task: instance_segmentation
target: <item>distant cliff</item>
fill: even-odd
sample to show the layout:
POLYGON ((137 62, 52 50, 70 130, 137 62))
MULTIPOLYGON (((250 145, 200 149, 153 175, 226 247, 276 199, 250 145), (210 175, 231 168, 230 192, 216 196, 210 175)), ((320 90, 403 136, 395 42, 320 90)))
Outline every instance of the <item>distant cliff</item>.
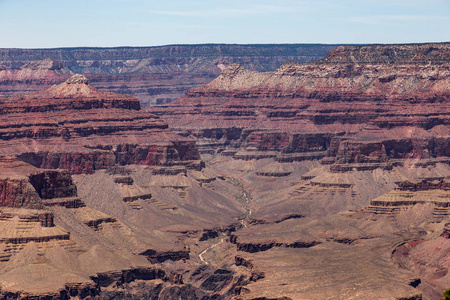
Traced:
POLYGON ((427 44, 407 44, 381 45, 349 46, 340 46, 330 51, 325 58, 317 62, 319 64, 337 64, 341 63, 350 64, 444 64, 450 62, 450 43, 429 43, 427 44))
POLYGON ((130 94, 138 98, 145 108, 151 104, 169 102, 183 95, 188 89, 208 83, 220 74, 224 68, 233 63, 239 63, 248 69, 262 72, 274 70, 287 61, 306 62, 323 58, 327 52, 340 45, 300 44, 236 45, 211 44, 204 45, 178 45, 154 47, 87 48, 31 49, 0 49, 0 94, 9 94, 24 91, 40 90, 52 84, 60 83, 70 76, 69 72, 86 74, 93 86, 106 91, 130 94), (42 78, 38 84, 33 75, 37 70, 36 66, 52 71, 47 74, 50 79, 42 78), (66 78, 61 79, 49 74, 60 69, 64 69, 66 78), (56 63, 29 63, 33 61, 40 61, 48 59, 56 63), (20 75, 13 72, 21 70, 20 75), (29 74, 30 78, 23 74, 29 74))
POLYGON ((302 62, 319 59, 325 56, 329 50, 340 45, 299 44, 236 45, 216 44, 206 44, 204 45, 179 45, 152 47, 87 48, 30 49, 0 49, 0 64, 13 69, 17 69, 27 62, 49 58, 63 62, 64 66, 77 73, 109 74, 128 73, 160 72, 164 73, 178 71, 205 72, 207 66, 214 67, 220 64, 242 63, 246 68, 262 71, 274 70, 286 60, 291 60, 302 62))

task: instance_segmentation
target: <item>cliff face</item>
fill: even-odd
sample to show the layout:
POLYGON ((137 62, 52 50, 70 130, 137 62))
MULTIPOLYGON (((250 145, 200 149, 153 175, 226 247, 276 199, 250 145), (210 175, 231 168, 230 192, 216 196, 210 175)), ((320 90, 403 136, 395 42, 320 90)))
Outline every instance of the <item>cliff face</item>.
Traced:
POLYGON ((27 91, 35 91, 54 84, 58 84, 68 78, 72 72, 86 74, 92 85, 106 91, 132 95, 138 98, 144 107, 154 104, 169 102, 181 96, 191 87, 200 86, 209 82, 219 74, 228 65, 234 63, 240 63, 252 70, 265 71, 270 71, 287 61, 295 61, 304 62, 321 58, 336 45, 311 45, 301 44, 279 45, 182 45, 155 47, 89 48, 43 49, 0 49, 0 94, 9 94, 27 91))
MULTIPOLYGON (((215 276, 203 289, 184 283, 183 275, 175 271, 180 266, 189 272, 199 267, 197 248, 191 265, 190 247, 183 241, 186 228, 200 236, 202 227, 224 226, 234 222, 244 211, 235 198, 235 186, 224 181, 217 184, 219 190, 202 186, 217 180, 215 176, 207 177, 201 176, 204 165, 193 139, 175 134, 164 121, 152 113, 142 110, 138 99, 131 96, 100 91, 89 85, 88 78, 78 74, 72 76, 64 82, 42 91, 1 96, 0 131, 0 274, 2 297, 14 299, 33 298, 66 299, 70 297, 87 298, 100 296, 141 298, 148 293, 150 298, 169 299, 180 297, 208 299, 213 293, 234 294, 234 288, 248 283, 249 275, 227 271, 228 276, 215 276), (162 267, 152 268, 156 262, 162 267), (180 176, 164 176, 168 173, 180 176)), ((59 66, 53 62, 28 65, 30 69, 45 67, 52 71, 59 66)), ((197 282, 215 271, 201 270, 197 282)))
POLYGON ((447 150, 450 128, 450 60, 447 56, 450 46, 447 44, 345 47, 330 51, 327 57, 312 64, 286 63, 273 72, 258 72, 249 70, 238 64, 231 65, 214 80, 203 87, 190 89, 183 97, 168 105, 151 108, 153 112, 163 117, 170 125, 184 130, 200 138, 212 138, 204 133, 219 129, 224 132, 216 138, 222 147, 239 147, 247 151, 247 157, 238 152, 238 157, 257 158, 256 151, 278 151, 273 155, 282 162, 289 156, 301 160, 306 157, 300 153, 326 153, 328 163, 333 159, 339 164, 385 163, 391 160, 413 158, 432 159, 449 156, 447 150), (231 139, 224 133, 231 128, 240 129, 240 135, 231 139))
POLYGON ((348 63, 352 64, 356 63, 363 64, 417 64, 421 65, 426 64, 447 64, 450 59, 450 51, 448 43, 427 43, 429 44, 385 45, 353 46, 341 46, 334 49, 329 52, 326 58, 322 59, 319 63, 329 63, 333 64, 338 63, 348 63))
POLYGON ((106 92, 101 92, 89 85, 87 79, 81 75, 74 75, 62 84, 52 86, 43 91, 19 95, 5 96, 1 98, 2 108, 0 143, 0 154, 16 156, 38 167, 47 168, 63 168, 75 173, 92 173, 96 170, 109 167, 117 163, 122 165, 131 164, 162 165, 187 164, 199 158, 194 142, 176 135, 168 127, 166 123, 150 113, 141 111, 138 99, 130 96, 106 92))
POLYGON ((8 94, 21 93, 41 90, 54 84, 58 84, 69 78, 74 73, 69 70, 60 62, 49 59, 42 60, 27 62, 18 69, 7 68, 6 66, 0 67, 0 94, 8 94))
POLYGON ((444 102, 448 100, 449 75, 450 71, 448 64, 419 66, 415 65, 355 65, 351 64, 343 65, 320 64, 316 65, 305 65, 297 63, 286 63, 273 72, 261 73, 247 70, 240 65, 232 65, 228 68, 216 79, 202 88, 191 89, 186 95, 192 97, 205 95, 218 96, 233 96, 233 98, 279 98, 283 97, 316 99, 323 103, 343 101, 362 102, 366 101, 379 102, 386 100, 408 100, 408 102, 444 102))
POLYGON ((0 160, 0 169, 2 173, 0 180, 0 207, 5 207, 42 209, 46 205, 45 200, 59 198, 68 198, 77 196, 77 189, 72 180, 70 173, 66 170, 51 170, 39 169, 16 158, 12 157, 2 157, 0 160))
POLYGON ((41 60, 47 58, 62 61, 66 67, 76 66, 80 68, 98 69, 96 73, 113 73, 118 67, 128 71, 138 66, 138 60, 131 65, 122 62, 127 61, 147 59, 149 63, 145 65, 140 65, 139 68, 154 66, 161 66, 156 68, 162 70, 165 63, 178 61, 178 65, 184 66, 180 68, 190 68, 191 72, 197 67, 210 61, 209 59, 200 60, 206 58, 224 59, 223 63, 229 58, 256 57, 255 62, 259 62, 258 70, 266 64, 276 68, 276 61, 265 58, 270 56, 289 57, 297 57, 310 60, 322 57, 330 50, 338 45, 302 44, 283 44, 249 45, 206 44, 202 45, 178 45, 151 47, 128 47, 106 48, 69 48, 47 49, 0 49, 0 59, 6 67, 18 68, 28 61, 41 60), (184 65, 186 61, 199 62, 191 65, 184 65))
MULTIPOLYGON (((173 103, 143 111, 137 98, 97 90, 88 84, 89 78, 77 75, 44 91, 0 97, 0 269, 1 295, 7 298, 153 298, 225 299, 240 297, 244 299, 320 299, 343 295, 348 298, 362 296, 372 299, 408 299, 435 298, 450 282, 446 260, 449 255, 448 228, 423 222, 444 220, 450 215, 449 194, 450 150, 448 63, 429 62, 421 47, 401 46, 404 51, 385 64, 378 46, 364 48, 372 62, 366 64, 356 53, 364 47, 342 49, 328 57, 345 63, 321 61, 313 64, 286 63, 273 72, 258 72, 233 63, 215 80, 201 88, 192 89, 173 103), (415 50, 423 60, 412 64, 399 61, 415 50), (376 214, 390 213, 390 218, 377 218, 376 214)), ((61 65, 51 61, 28 64, 30 71, 43 67, 53 72, 61 65)))

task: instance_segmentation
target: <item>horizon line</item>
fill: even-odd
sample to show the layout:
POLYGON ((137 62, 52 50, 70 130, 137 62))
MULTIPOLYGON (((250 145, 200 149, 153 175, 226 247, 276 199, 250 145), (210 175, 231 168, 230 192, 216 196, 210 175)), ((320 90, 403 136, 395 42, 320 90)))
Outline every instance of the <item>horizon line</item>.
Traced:
POLYGON ((202 46, 271 46, 281 45, 286 46, 362 46, 379 45, 383 46, 398 45, 415 45, 438 44, 449 44, 450 41, 446 41, 444 42, 422 42, 400 43, 252 43, 248 44, 232 43, 215 43, 181 44, 169 44, 149 46, 129 46, 131 45, 123 46, 72 46, 64 47, 66 46, 56 47, 35 47, 37 48, 29 47, 1 47, 0 50, 9 50, 13 49, 24 50, 59 50, 82 49, 113 49, 136 48, 159 48, 166 47, 183 46, 187 47, 202 46))

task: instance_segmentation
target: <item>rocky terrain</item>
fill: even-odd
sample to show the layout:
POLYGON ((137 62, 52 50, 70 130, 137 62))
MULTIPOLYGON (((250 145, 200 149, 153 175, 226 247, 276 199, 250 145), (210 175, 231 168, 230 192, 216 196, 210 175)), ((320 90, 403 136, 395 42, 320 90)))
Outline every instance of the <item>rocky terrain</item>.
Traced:
POLYGON ((19 68, 15 69, 8 68, 4 65, 0 65, 0 82, 1 94, 11 94, 28 92, 41 90, 54 84, 58 84, 69 78, 73 73, 63 66, 61 62, 49 59, 43 59, 45 60, 33 61, 25 63, 19 68))
POLYGON ((2 97, 1 138, 1 155, 14 155, 40 168, 64 168, 75 174, 82 173, 89 174, 99 169, 111 167, 116 164, 175 165, 183 165, 195 168, 200 168, 199 156, 193 140, 179 137, 169 129, 167 124, 150 113, 141 110, 139 100, 130 96, 99 91, 88 84, 88 80, 83 75, 74 75, 60 85, 54 85, 43 91, 2 97))
MULTIPOLYGON (((274 72, 261 73, 247 70, 240 65, 234 64, 227 68, 219 77, 203 87, 189 90, 186 95, 169 105, 152 108, 153 112, 163 116, 173 128, 185 130, 187 135, 192 135, 198 138, 226 144, 220 151, 236 149, 235 157, 246 159, 265 157, 273 157, 279 162, 322 158, 325 164, 335 163, 332 168, 336 171, 351 169, 353 163, 357 168, 369 168, 382 165, 389 169, 393 163, 402 163, 402 159, 410 158, 436 160, 448 158, 449 91, 450 81, 449 64, 432 64, 432 60, 419 64, 403 64, 401 60, 395 64, 367 64, 362 62, 333 64, 329 63, 340 53, 333 49, 326 58, 313 64, 286 63, 274 72)), ((410 46, 410 52, 420 51, 424 46, 410 46)))
MULTIPOLYGON (((252 266, 264 266, 271 274, 257 283, 246 286, 249 299, 261 297, 272 298, 277 297, 276 291, 285 291, 283 295, 295 299, 316 299, 320 291, 329 298, 337 290, 318 286, 306 287, 296 285, 292 280, 305 265, 298 266, 288 265, 290 272, 280 267, 282 255, 305 255, 306 249, 296 254, 290 248, 304 248, 325 258, 327 252, 321 252, 325 241, 363 246, 373 242, 356 243, 359 239, 376 241, 381 248, 385 237, 400 234, 405 241, 386 241, 384 253, 390 253, 387 248, 404 243, 410 239, 427 240, 427 232, 432 240, 441 233, 442 227, 429 224, 441 224, 448 219, 448 194, 446 181, 449 176, 449 93, 450 83, 448 44, 425 44, 421 45, 385 45, 339 47, 330 51, 325 58, 312 63, 303 64, 288 62, 272 72, 255 72, 237 64, 231 65, 217 78, 205 86, 189 90, 184 96, 167 105, 154 107, 150 110, 160 116, 180 134, 196 138, 199 149, 206 161, 222 172, 239 177, 246 190, 250 224, 267 224, 265 230, 254 226, 242 237, 246 230, 240 230, 229 240, 236 244, 238 251, 263 254, 249 254, 241 259, 253 261, 252 266), (290 230, 307 220, 339 214, 350 210, 361 222, 355 225, 331 217, 328 229, 338 226, 336 222, 343 222, 350 228, 342 229, 339 234, 351 231, 352 226, 365 231, 369 225, 360 223, 374 218, 378 233, 363 233, 358 237, 325 236, 322 225, 309 225, 307 234, 294 238, 296 230, 290 230), (291 223, 285 230, 273 225, 286 218, 291 223), (318 229, 323 240, 309 233, 318 229), (286 280, 282 288, 269 285, 286 280), (286 212, 298 217, 291 220, 286 212)), ((438 297, 448 284, 444 275, 430 275, 414 287, 418 294, 407 299, 438 297)), ((350 278, 338 293, 344 299, 360 296, 376 299, 371 292, 360 287, 351 292, 349 286, 350 278)), ((430 266, 423 262, 420 269, 407 263, 410 276, 420 276, 420 272, 434 274, 430 266)), ((329 276, 315 273, 309 282, 318 277, 326 281, 329 276)), ((388 285, 389 289, 399 291, 403 288, 388 285)), ((361 277, 363 266, 355 266, 358 270, 361 277)), ((396 297, 388 292, 383 298, 396 297)))
MULTIPOLYGON (((450 186, 449 61, 446 57, 448 44, 382 45, 337 48, 315 63, 285 63, 275 71, 260 72, 232 63, 218 77, 202 87, 190 89, 184 96, 171 103, 143 110, 137 98, 98 90, 90 85, 89 76, 74 75, 65 81, 41 91, 2 96, 0 139, 0 294, 6 299, 294 299, 437 299, 450 284, 448 270, 450 186)), ((59 67, 51 61, 46 61, 47 67, 59 67)))
MULTIPOLYGON (((207 296, 212 292, 188 284, 183 285, 183 275, 172 262, 180 261, 182 267, 190 257, 189 243, 184 243, 181 237, 196 239, 204 228, 233 225, 244 210, 235 198, 222 196, 224 190, 232 192, 237 188, 224 180, 213 183, 214 188, 204 190, 201 184, 217 179, 212 176, 209 181, 201 172, 203 165, 194 140, 177 135, 170 130, 166 123, 151 113, 141 110, 139 100, 130 96, 99 91, 88 84, 88 80, 83 75, 74 75, 64 82, 42 91, 2 97, 2 112, 0 200, 1 205, 0 214, 0 257, 1 297, 11 299, 28 299, 32 298, 61 299, 95 297, 119 297, 123 293, 136 297, 144 293, 172 298, 177 294, 207 296), (216 207, 209 197, 222 202, 221 207, 216 207), (170 176, 152 174, 176 174, 170 176), (160 265, 168 260, 168 266, 160 265)), ((187 265, 200 265, 198 257, 187 265)))
POLYGON ((200 86, 209 82, 217 76, 228 65, 234 63, 240 63, 253 70, 264 71, 269 71, 273 70, 286 61, 295 61, 304 62, 318 59, 324 57, 326 53, 337 45, 304 44, 244 45, 208 44, 204 45, 178 45, 155 47, 88 48, 32 49, 0 49, 0 94, 10 94, 20 92, 41 90, 53 84, 57 84, 66 79, 73 73, 84 74, 94 87, 113 92, 132 95, 140 99, 142 107, 147 107, 152 104, 167 103, 181 96, 191 87, 200 86))

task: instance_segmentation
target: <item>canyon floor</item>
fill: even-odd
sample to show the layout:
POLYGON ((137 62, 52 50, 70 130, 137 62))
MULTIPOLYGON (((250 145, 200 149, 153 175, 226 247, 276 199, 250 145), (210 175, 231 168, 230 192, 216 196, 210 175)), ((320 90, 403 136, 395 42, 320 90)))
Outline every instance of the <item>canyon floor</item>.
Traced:
MULTIPOLYGON (((280 299, 358 299, 432 299, 438 297, 450 282, 447 275, 449 248, 448 239, 442 236, 449 218, 433 219, 433 209, 426 204, 403 208, 397 215, 378 215, 365 211, 371 199, 391 191, 400 174, 412 174, 402 167, 386 170, 354 171, 347 174, 351 187, 336 186, 332 175, 319 178, 322 185, 312 185, 313 179, 329 172, 315 160, 290 164, 291 174, 281 177, 257 175, 258 170, 275 163, 273 159, 241 161, 223 155, 202 155, 207 166, 201 171, 189 171, 175 175, 153 175, 154 167, 134 165, 87 174, 72 175, 79 197, 86 206, 50 206, 56 227, 43 227, 37 223, 23 223, 19 218, 5 219, 3 235, 4 244, 0 278, 5 296, 45 295, 56 298, 61 296, 137 299, 150 299, 157 294, 160 299, 280 299), (8 237, 41 237, 22 244, 8 241, 8 237), (311 179, 313 172, 320 174, 311 179), (70 237, 60 236, 69 233, 70 237)), ((447 164, 426 168, 425 175, 450 171, 447 164)), ((1 213, 8 214, 6 207, 1 213)))

